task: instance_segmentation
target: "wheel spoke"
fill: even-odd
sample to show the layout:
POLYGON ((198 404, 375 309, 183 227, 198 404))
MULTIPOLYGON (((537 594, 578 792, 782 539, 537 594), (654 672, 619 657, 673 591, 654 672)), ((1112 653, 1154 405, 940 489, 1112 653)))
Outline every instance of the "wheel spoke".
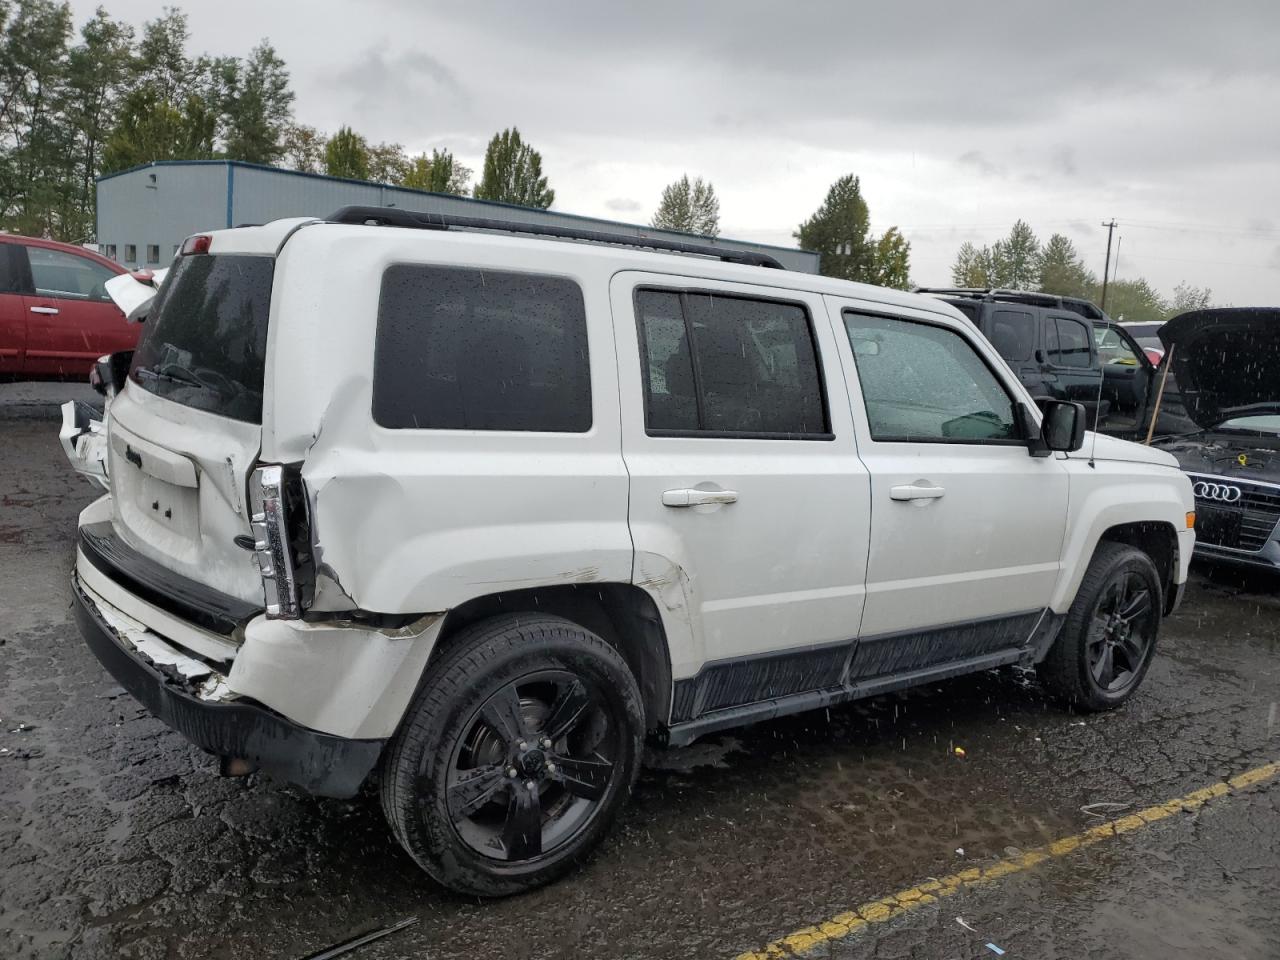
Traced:
POLYGON ((1144 589, 1130 595, 1126 604, 1119 611, 1120 618, 1128 623, 1149 613, 1152 607, 1152 599, 1149 591, 1144 589))
POLYGON ((1146 651, 1146 646, 1138 637, 1131 635, 1119 644, 1118 648, 1129 672, 1136 672, 1139 668, 1146 651))
POLYGON ((596 759, 589 760, 563 757, 556 757, 554 761, 557 768, 553 778, 564 785, 566 790, 576 796, 591 800, 599 800, 604 794, 612 777, 613 763, 596 759))
POLYGON ((590 700, 584 685, 578 679, 573 679, 560 693, 545 724, 547 735, 551 741, 558 741, 569 733, 577 724, 590 705, 590 700))
POLYGON ((516 782, 512 786, 506 819, 503 826, 501 838, 508 860, 523 860, 538 856, 542 851, 542 822, 540 798, 536 790, 527 789, 524 782, 516 782))
POLYGON ((452 772, 447 789, 447 802, 450 815, 455 819, 468 817, 494 797, 508 782, 501 764, 490 764, 479 767, 452 772))
POLYGON ((1106 644, 1095 662, 1090 665, 1094 678, 1100 686, 1106 689, 1114 678, 1114 664, 1113 649, 1110 644, 1106 644))
POLYGON ((528 738, 529 734, 524 721, 519 698, 515 684, 509 684, 491 697, 482 710, 485 721, 503 741, 509 743, 528 738))

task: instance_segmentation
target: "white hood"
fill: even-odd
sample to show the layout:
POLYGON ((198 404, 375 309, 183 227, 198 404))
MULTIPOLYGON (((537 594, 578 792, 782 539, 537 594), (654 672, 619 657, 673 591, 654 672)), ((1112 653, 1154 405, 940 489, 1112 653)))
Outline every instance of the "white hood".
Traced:
POLYGON ((1093 457, 1103 460, 1140 463, 1177 468, 1179 463, 1172 455, 1160 449, 1102 434, 1086 432, 1083 446, 1078 450, 1068 454, 1068 458, 1088 461, 1093 457))

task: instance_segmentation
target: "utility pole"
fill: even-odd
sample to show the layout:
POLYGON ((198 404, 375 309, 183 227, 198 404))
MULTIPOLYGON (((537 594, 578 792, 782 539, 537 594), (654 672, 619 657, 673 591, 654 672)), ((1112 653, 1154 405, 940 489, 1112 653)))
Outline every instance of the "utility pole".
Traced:
POLYGON ((1105 313, 1109 274, 1110 270, 1112 234, 1117 225, 1113 217, 1109 222, 1103 222, 1101 225, 1108 228, 1108 235, 1106 259, 1104 267, 1104 273, 1100 307, 1105 313))

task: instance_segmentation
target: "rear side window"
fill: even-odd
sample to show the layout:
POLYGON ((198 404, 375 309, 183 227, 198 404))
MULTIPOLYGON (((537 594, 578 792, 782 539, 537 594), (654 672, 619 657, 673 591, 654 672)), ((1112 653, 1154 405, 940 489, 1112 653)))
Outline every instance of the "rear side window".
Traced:
POLYGON ((0 294, 8 293, 17 294, 28 292, 25 277, 27 270, 26 257, 23 247, 17 244, 5 243, 0 243, 0 294))
POLYGON ((252 423, 261 423, 266 339, 274 265, 273 257, 250 255, 194 255, 179 257, 167 276, 148 317, 130 371, 131 378, 143 388, 174 401, 223 416, 252 423))
POLYGON ((1033 316, 1028 312, 1009 310, 994 310, 989 323, 989 339, 998 352, 1006 361, 1021 362, 1031 359, 1035 337, 1035 322, 1033 316))
POLYGON ((1057 338, 1058 342, 1056 352, 1051 348, 1051 362, 1064 366, 1088 368, 1091 360, 1090 335, 1088 328, 1080 322, 1060 317, 1056 318, 1057 338))
POLYGON ((694 433, 786 439, 806 439, 830 437, 816 350, 807 311, 801 304, 705 293, 642 289, 636 295, 644 377, 646 428, 650 434, 694 433))
POLYGON ((592 426, 590 375, 584 299, 579 284, 566 278, 465 268, 401 264, 388 267, 382 282, 375 349, 373 415, 380 427, 410 429, 454 429, 552 432, 587 432, 592 426))

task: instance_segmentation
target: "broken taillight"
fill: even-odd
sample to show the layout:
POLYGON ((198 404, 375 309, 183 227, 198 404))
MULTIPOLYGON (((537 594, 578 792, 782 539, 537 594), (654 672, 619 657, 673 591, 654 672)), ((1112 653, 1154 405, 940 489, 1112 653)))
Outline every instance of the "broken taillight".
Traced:
POLYGON ((251 523, 255 551, 263 583, 266 617, 270 619, 297 619, 300 615, 299 597, 290 547, 284 469, 281 465, 262 465, 255 470, 250 483, 251 523))

